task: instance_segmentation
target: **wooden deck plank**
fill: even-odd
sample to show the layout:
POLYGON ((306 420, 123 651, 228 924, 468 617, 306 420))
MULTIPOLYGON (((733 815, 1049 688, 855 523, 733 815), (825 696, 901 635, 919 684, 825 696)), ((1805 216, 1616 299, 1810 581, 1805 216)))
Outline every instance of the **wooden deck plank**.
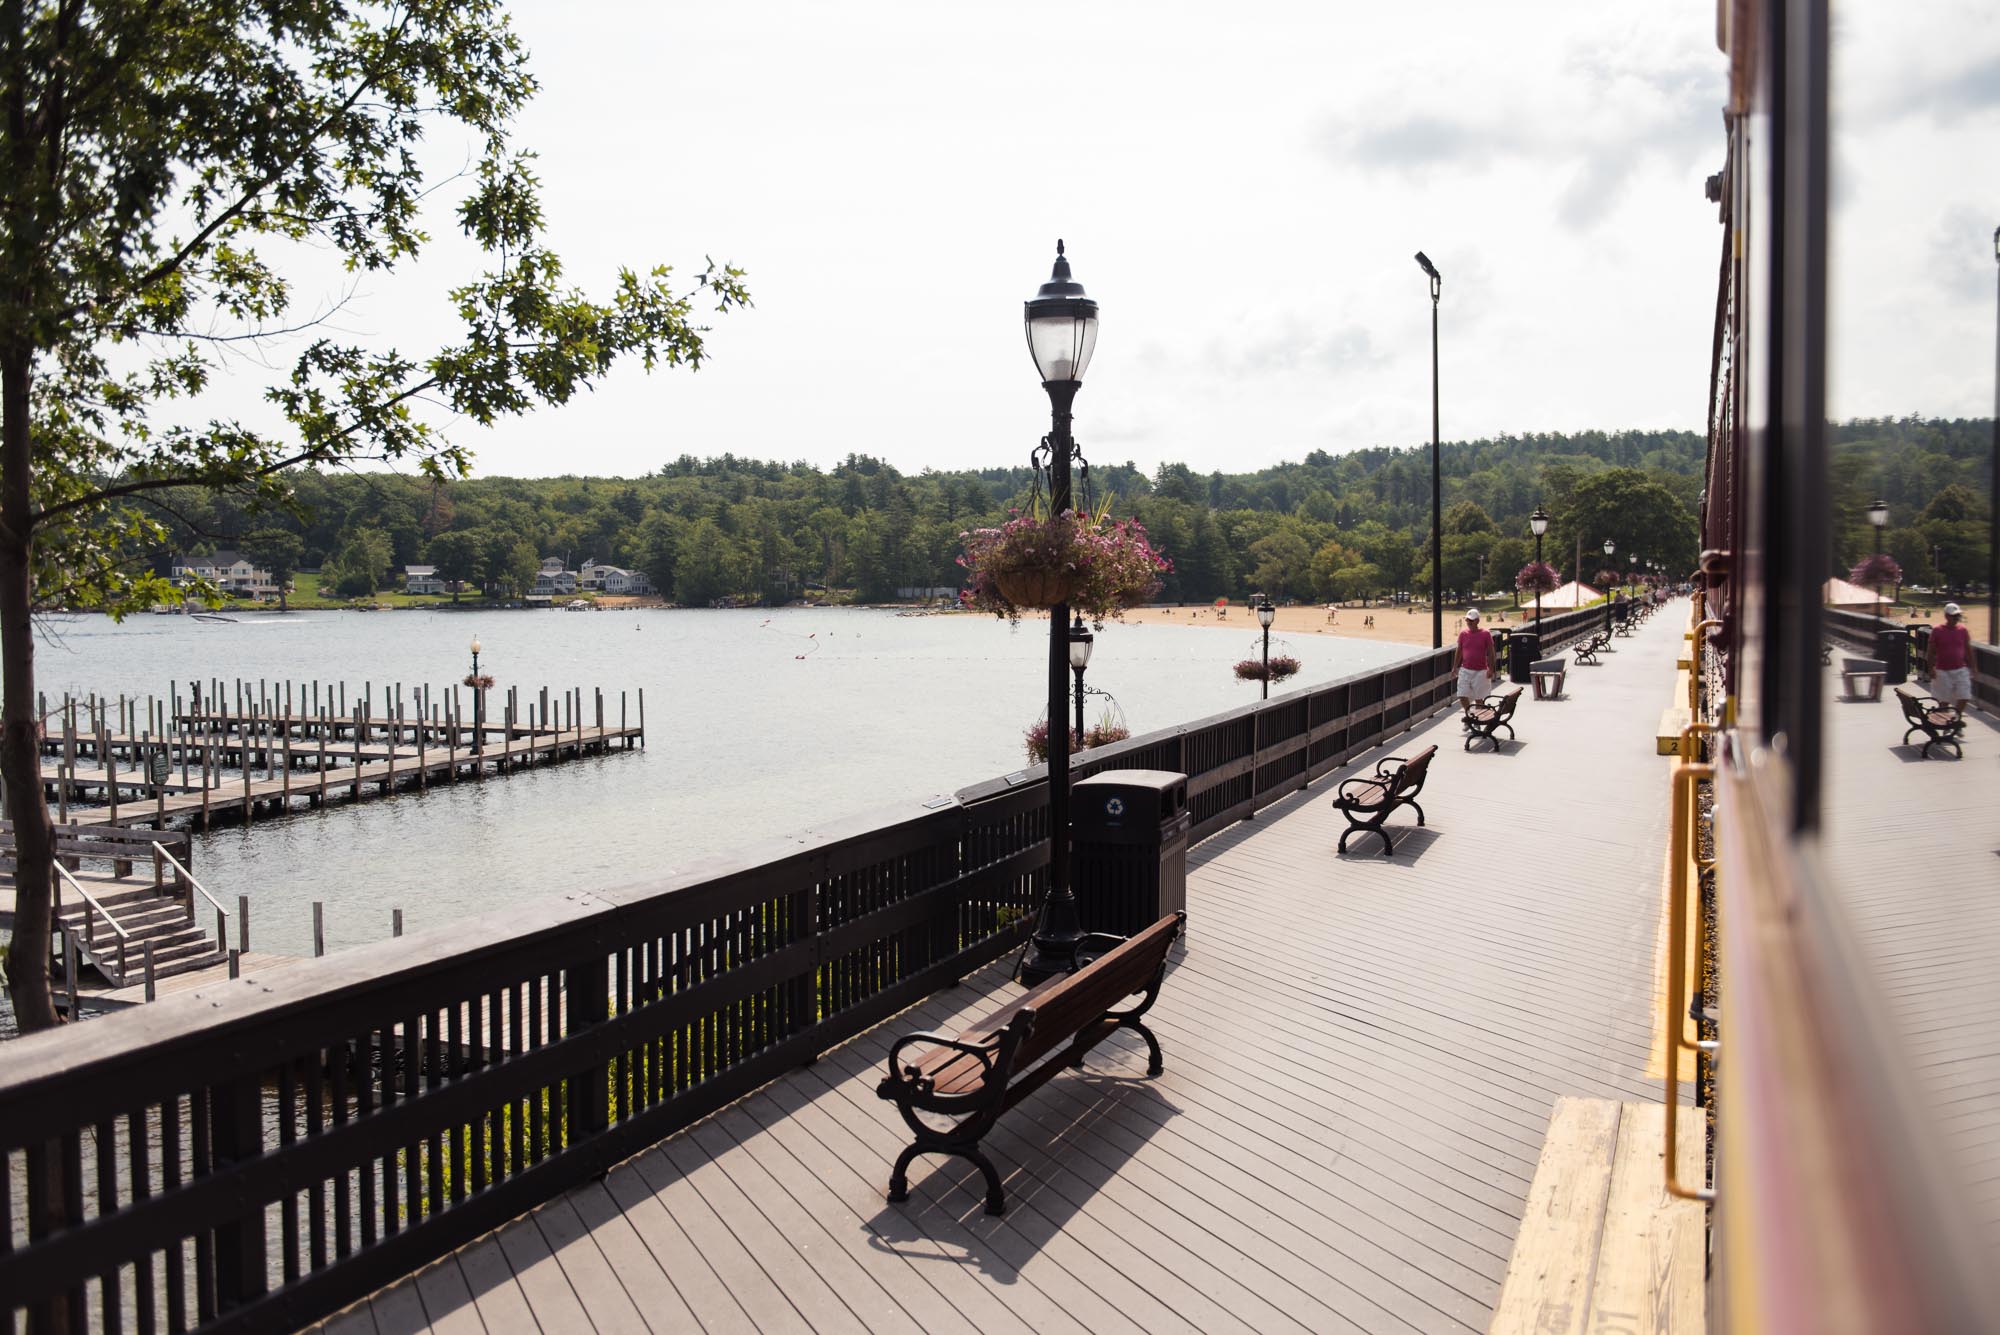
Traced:
POLYGON ((655 1261, 670 1278, 700 1327, 711 1335, 736 1335, 757 1329, 720 1275, 700 1252, 631 1161, 613 1168, 606 1176, 602 1186, 655 1261))
POLYGON ((599 1181, 572 1189, 565 1197, 581 1225, 598 1244, 608 1264, 650 1330, 660 1332, 689 1330, 701 1324, 667 1272, 599 1181))
POLYGON ((537 1208, 531 1216, 554 1261, 559 1266, 594 1330, 639 1335, 649 1329, 646 1321, 602 1251, 594 1233, 583 1224, 566 1195, 537 1208))
POLYGON ((1515 1250, 1490 1328, 1497 1335, 1586 1335, 1594 1266, 1578 1260, 1596 1257, 1603 1231, 1619 1121, 1619 1104, 1608 1100, 1563 1097, 1556 1102, 1543 1152, 1527 1201, 1515 1250))
POLYGON ((416 1273, 417 1290, 429 1328, 439 1335, 479 1335, 487 1329, 455 1254, 416 1273))
MULTIPOLYGON (((1707 1213, 1703 1203, 1674 1199, 1667 1194, 1664 1181, 1665 1108, 1657 1103, 1624 1105, 1620 1115, 1618 1140, 1589 1307, 1591 1333, 1613 1330, 1631 1335, 1698 1335, 1705 1327, 1704 1287, 1707 1213)), ((1684 1184, 1703 1181, 1705 1152, 1702 1110, 1682 1106, 1677 1144, 1677 1172, 1684 1184)))
POLYGON ((719 1278, 731 1297, 742 1307, 753 1329, 763 1331, 809 1332, 813 1329, 789 1295, 777 1286, 659 1146, 630 1161, 653 1196, 660 1199, 672 1221, 684 1230, 688 1242, 719 1278))
POLYGON ((563 1335, 593 1330, 588 1315, 532 1216, 524 1216, 498 1230, 494 1236, 511 1269, 530 1308, 537 1330, 563 1335))
POLYGON ((459 1249, 455 1256, 483 1325, 493 1335, 534 1328, 533 1313, 494 1234, 488 1234, 459 1249))

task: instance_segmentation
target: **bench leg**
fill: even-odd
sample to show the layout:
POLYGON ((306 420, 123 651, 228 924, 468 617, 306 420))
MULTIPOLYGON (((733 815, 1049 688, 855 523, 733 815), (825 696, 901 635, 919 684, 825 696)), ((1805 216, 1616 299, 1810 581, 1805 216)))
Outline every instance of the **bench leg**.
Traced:
POLYGON ((909 1199, 907 1170, 916 1157, 925 1153, 945 1154, 966 1159, 979 1168, 983 1176, 986 1190, 985 1214, 996 1216, 1004 1215, 1005 1199, 1000 1177, 991 1161, 976 1148, 945 1147, 941 1145, 916 1143, 903 1149, 893 1168, 889 1187, 888 1200, 893 1203, 905 1203, 909 1199))
POLYGON ((1164 1068, 1162 1050, 1155 1035, 1146 1025, 1135 1019, 1124 1020, 1124 1026, 1137 1031, 1146 1041, 1149 1052, 1148 1074, 1152 1076, 1162 1075, 1164 1068))
POLYGON ((1413 799, 1404 803, 1416 812, 1418 826, 1423 826, 1426 824, 1425 815, 1423 809, 1413 799))

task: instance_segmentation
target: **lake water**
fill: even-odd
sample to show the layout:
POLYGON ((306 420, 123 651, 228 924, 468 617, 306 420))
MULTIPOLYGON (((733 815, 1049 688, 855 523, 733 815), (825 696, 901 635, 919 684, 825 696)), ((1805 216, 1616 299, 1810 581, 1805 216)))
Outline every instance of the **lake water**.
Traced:
MULTIPOLYGON (((490 708, 514 685, 525 703, 541 689, 605 689, 607 722, 616 722, 619 691, 646 693, 647 748, 352 805, 347 802, 196 836, 196 873, 225 903, 249 893, 254 950, 308 953, 312 900, 324 901, 329 950, 387 937, 393 908, 403 908, 409 932, 566 889, 645 882, 678 865, 857 812, 922 800, 1023 767, 1022 733, 1043 710, 1047 623, 857 609, 776 611, 431 612, 246 614, 230 623, 145 615, 117 625, 96 616, 60 622, 38 648, 38 687, 54 701, 66 691, 160 697, 194 679, 346 682, 350 708, 365 681, 381 701, 393 685, 449 687, 469 670, 469 641, 482 640, 481 667, 498 679, 490 708)), ((1193 720, 1256 699, 1257 686, 1234 680, 1229 665, 1256 650, 1256 631, 1112 624, 1099 634, 1087 682, 1112 693, 1134 734, 1193 720)), ((1311 635, 1284 646, 1305 663, 1294 689, 1409 657, 1410 648, 1311 635)))

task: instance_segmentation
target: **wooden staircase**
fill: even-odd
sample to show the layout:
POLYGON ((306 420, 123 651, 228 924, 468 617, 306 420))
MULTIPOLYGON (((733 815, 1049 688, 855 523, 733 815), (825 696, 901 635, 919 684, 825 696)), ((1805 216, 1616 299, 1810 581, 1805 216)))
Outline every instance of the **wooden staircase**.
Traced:
POLYGON ((145 978, 147 948, 151 949, 155 980, 208 967, 227 958, 226 942, 214 942, 196 920, 188 902, 170 891, 162 894, 146 883, 129 888, 94 894, 99 906, 127 934, 122 937, 106 926, 105 919, 81 901, 66 899, 57 915, 57 924, 76 942, 81 964, 95 969, 112 987, 124 987, 145 978))

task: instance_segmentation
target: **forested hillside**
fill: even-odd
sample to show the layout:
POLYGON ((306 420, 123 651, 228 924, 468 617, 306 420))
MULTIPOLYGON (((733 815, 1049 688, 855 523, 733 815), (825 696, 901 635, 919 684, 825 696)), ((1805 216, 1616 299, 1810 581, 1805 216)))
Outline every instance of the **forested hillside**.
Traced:
MULTIPOLYGON (((500 596, 521 592, 545 555, 579 566, 586 558, 642 569, 677 602, 703 605, 719 599, 785 600, 822 587, 877 601, 904 587, 956 586, 960 532, 999 521, 1027 496, 1033 478, 1025 467, 909 474, 862 455, 830 468, 725 457, 677 459, 646 478, 480 478, 444 483, 379 474, 339 473, 299 477, 300 515, 255 514, 236 507, 228 496, 170 495, 162 510, 182 550, 230 546, 272 553, 288 568, 323 568, 347 590, 387 586, 393 570, 419 560, 500 596)), ((1336 457, 1322 453, 1250 474, 1200 473, 1172 462, 1148 476, 1129 464, 1098 463, 1086 476, 1092 499, 1139 516, 1176 565, 1163 597, 1188 602, 1261 590, 1295 600, 1354 597, 1428 585, 1429 450, 1374 448, 1336 457)), ((1681 572, 1693 566, 1703 438, 1685 431, 1507 437, 1444 445, 1444 583, 1451 589, 1504 586, 1534 553, 1526 517, 1539 502, 1553 517, 1544 555, 1569 579, 1580 540, 1586 580, 1607 564, 1599 546, 1607 536, 1618 542, 1617 570, 1635 556, 1681 572)), ((1928 569, 1927 547, 1976 573, 1991 436, 1984 421, 1851 422, 1837 430, 1842 561, 1873 542, 1859 511, 1879 490, 1892 506, 1891 546, 1913 573, 1928 569)))

